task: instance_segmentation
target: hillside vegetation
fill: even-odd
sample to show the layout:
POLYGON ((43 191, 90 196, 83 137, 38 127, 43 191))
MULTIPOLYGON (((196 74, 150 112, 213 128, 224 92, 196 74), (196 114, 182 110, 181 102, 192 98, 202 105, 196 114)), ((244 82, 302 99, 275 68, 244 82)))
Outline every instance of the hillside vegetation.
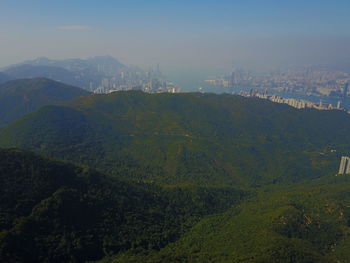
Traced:
POLYGON ((203 263, 210 262, 261 262, 306 263, 323 262, 327 263, 350 262, 349 238, 350 224, 350 200, 349 196, 350 186, 350 177, 334 178, 328 178, 307 183, 265 188, 259 190, 256 196, 221 214, 208 217, 202 220, 180 239, 158 252, 154 251, 130 251, 113 258, 109 258, 102 262, 124 263, 133 262, 199 262, 203 263))
POLYGON ((135 184, 120 181, 100 174, 90 168, 51 160, 22 150, 13 149, 0 151, 0 262, 84 262, 88 260, 95 260, 134 248, 158 250, 167 244, 176 240, 195 223, 199 221, 205 215, 221 212, 239 202, 248 193, 230 188, 213 188, 183 187, 161 188, 155 185, 135 184))
POLYGON ((350 150, 350 115, 340 111, 299 110, 264 100, 243 98, 239 96, 206 94, 147 94, 140 92, 118 92, 106 95, 86 95, 60 105, 46 106, 19 119, 0 130, 0 147, 18 147, 38 152, 34 153, 16 149, 0 149, 0 262, 62 262, 139 263, 187 262, 192 263, 226 262, 263 263, 267 262, 312 263, 348 263, 350 256, 350 176, 336 176, 340 156, 347 155, 350 150), (64 160, 64 162, 46 158, 44 155, 64 160))
POLYGON ((256 99, 247 99, 239 96, 204 94, 147 94, 140 92, 117 92, 107 95, 91 95, 82 97, 64 106, 47 106, 32 114, 26 116, 0 131, 0 146, 25 148, 53 157, 85 164, 121 178, 127 179, 158 182, 164 184, 227 185, 247 187, 285 181, 292 182, 334 173, 337 168, 339 156, 349 151, 350 139, 348 132, 350 128, 350 115, 340 111, 298 110, 287 106, 256 99))
POLYGON ((41 78, 37 78, 33 79, 23 79, 10 81, 0 85, 0 126, 5 125, 25 115, 38 109, 43 106, 65 102, 80 96, 86 95, 89 93, 81 89, 47 79, 41 78))

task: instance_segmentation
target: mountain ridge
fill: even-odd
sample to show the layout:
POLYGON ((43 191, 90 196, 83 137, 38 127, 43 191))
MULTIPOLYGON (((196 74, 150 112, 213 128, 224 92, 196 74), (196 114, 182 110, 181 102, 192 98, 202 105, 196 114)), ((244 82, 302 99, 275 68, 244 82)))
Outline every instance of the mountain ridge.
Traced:
POLYGON ((11 65, 3 69, 4 73, 8 74, 13 79, 44 77, 48 78, 71 85, 80 87, 90 91, 92 91, 100 86, 102 81, 106 78, 117 77, 124 71, 131 72, 139 72, 142 70, 127 66, 110 56, 98 56, 85 59, 68 59, 56 60, 43 57, 32 60, 28 60, 17 64, 11 65))
POLYGON ((156 250, 177 239, 203 216, 219 212, 237 203, 246 196, 245 192, 234 189, 209 189, 176 187, 171 189, 163 189, 155 185, 136 184, 123 181, 101 174, 87 167, 59 161, 18 149, 0 150, 0 262, 85 262, 89 260, 98 260, 104 257, 134 248, 145 249, 151 248, 156 250))
POLYGON ((301 180, 307 176, 311 178, 320 174, 327 174, 336 169, 339 155, 347 152, 349 143, 347 132, 350 128, 350 116, 346 113, 335 111, 299 110, 286 106, 262 100, 249 99, 238 96, 205 94, 149 94, 134 91, 130 92, 117 92, 106 95, 92 95, 79 98, 62 106, 50 106, 28 115, 0 131, 0 147, 19 147, 39 152, 58 158, 85 164, 109 173, 129 179, 155 181, 167 184, 189 183, 202 184, 257 185, 283 180, 301 180), (330 124, 325 127, 324 122, 330 124))
POLYGON ((45 105, 61 103, 72 99, 76 97, 89 94, 88 92, 79 88, 64 84, 45 78, 36 78, 32 79, 28 79, 12 80, 0 85, 0 126, 5 125, 25 115, 26 114, 34 111, 45 105))

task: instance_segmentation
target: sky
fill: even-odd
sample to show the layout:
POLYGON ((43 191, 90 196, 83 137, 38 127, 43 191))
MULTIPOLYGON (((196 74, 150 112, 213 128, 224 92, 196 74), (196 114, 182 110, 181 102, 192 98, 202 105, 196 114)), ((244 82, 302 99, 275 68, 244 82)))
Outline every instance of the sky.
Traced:
POLYGON ((323 63, 342 64, 350 62, 350 0, 344 0, 233 0, 129 0, 125 1, 113 0, 44 0, 0 0, 0 67, 30 59, 43 56, 59 59, 79 57, 83 58, 99 55, 112 55, 125 64, 145 67, 159 63, 166 69, 186 69, 218 71, 229 68, 233 65, 261 68, 273 66, 323 63))

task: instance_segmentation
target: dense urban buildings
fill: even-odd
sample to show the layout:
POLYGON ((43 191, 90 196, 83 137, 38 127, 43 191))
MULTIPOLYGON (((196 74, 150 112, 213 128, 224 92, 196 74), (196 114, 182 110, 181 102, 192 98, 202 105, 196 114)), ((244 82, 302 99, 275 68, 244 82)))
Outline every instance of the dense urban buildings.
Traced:
POLYGON ((342 97, 347 97, 349 92, 348 87, 348 83, 350 83, 350 73, 337 70, 328 69, 327 67, 315 66, 308 66, 294 69, 278 70, 261 73, 252 72, 252 71, 239 68, 232 71, 231 74, 219 77, 215 77, 205 80, 206 83, 212 85, 226 87, 231 89, 231 93, 244 88, 265 89, 269 89, 269 91, 290 92, 298 94, 319 96, 342 97))
POLYGON ((176 86, 173 82, 167 81, 163 75, 160 70, 160 66, 157 64, 156 70, 150 69, 147 71, 140 70, 134 71, 127 70, 127 71, 116 72, 113 74, 102 79, 98 86, 95 88, 90 88, 96 93, 109 93, 117 91, 136 90, 141 90, 145 92, 154 93, 167 92, 171 93, 175 93, 180 92, 180 88, 176 86))
POLYGON ((265 89, 264 93, 260 93, 256 90, 253 89, 249 92, 241 92, 238 94, 244 97, 254 97, 262 99, 267 99, 273 102, 278 103, 286 104, 293 107, 298 109, 311 108, 319 110, 342 110, 347 111, 350 115, 350 111, 348 111, 341 106, 341 101, 339 100, 336 105, 333 105, 329 103, 325 103, 321 100, 318 102, 314 102, 306 100, 300 99, 288 98, 284 98, 280 96, 276 95, 268 95, 266 90, 265 89))
POLYGON ((233 70, 231 74, 219 77, 212 77, 204 81, 207 85, 221 88, 221 92, 226 92, 232 94, 238 94, 247 97, 256 97, 269 100, 278 103, 283 103, 299 109, 306 108, 313 108, 321 110, 349 110, 349 94, 350 73, 329 69, 318 66, 310 66, 294 69, 273 71, 262 73, 258 73, 239 68, 233 70))

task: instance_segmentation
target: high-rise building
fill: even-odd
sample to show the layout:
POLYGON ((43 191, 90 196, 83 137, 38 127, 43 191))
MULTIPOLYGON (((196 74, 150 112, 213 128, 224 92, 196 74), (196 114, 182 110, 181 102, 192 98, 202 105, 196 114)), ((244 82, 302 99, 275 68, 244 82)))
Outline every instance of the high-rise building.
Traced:
POLYGON ((350 157, 346 156, 342 156, 341 159, 340 163, 339 170, 338 174, 342 175, 346 174, 350 174, 350 157))
POLYGON ((337 109, 340 109, 341 107, 341 101, 338 101, 337 105, 337 109))
POLYGON ((156 76, 157 78, 161 78, 162 74, 161 72, 159 63, 158 62, 156 72, 156 76))
POLYGON ((235 73, 233 70, 232 72, 229 79, 229 85, 232 89, 235 85, 235 73))
POLYGON ((343 97, 347 97, 349 83, 347 83, 344 85, 343 96, 343 97))

